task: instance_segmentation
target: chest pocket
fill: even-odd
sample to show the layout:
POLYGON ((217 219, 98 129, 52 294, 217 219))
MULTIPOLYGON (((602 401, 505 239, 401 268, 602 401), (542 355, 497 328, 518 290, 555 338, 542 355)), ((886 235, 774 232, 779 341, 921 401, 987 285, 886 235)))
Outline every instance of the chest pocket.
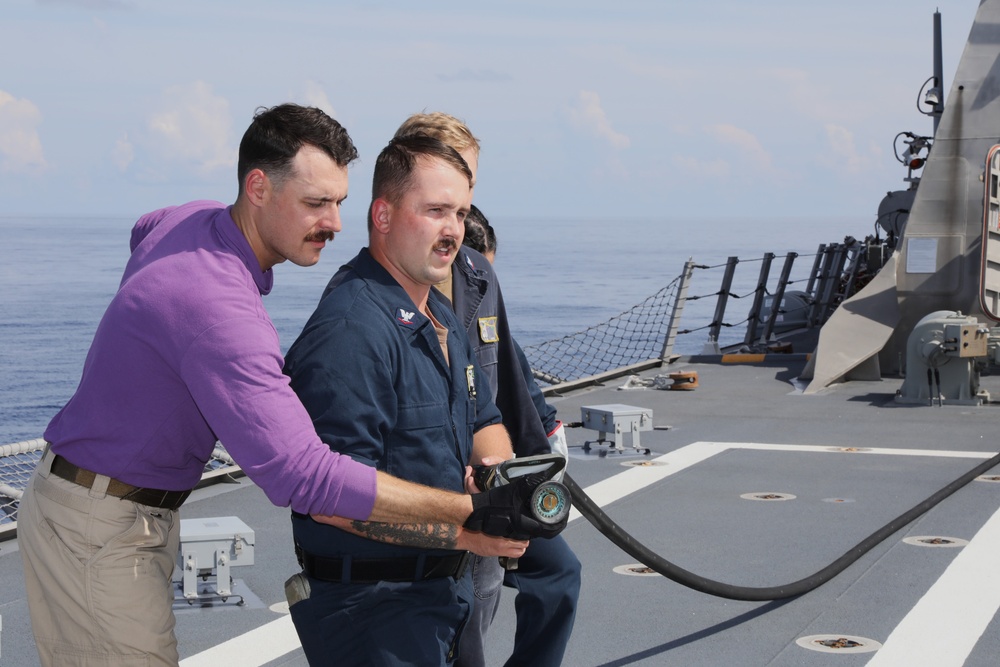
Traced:
POLYGON ((395 429, 401 431, 416 431, 438 427, 447 426, 450 422, 449 412, 447 403, 442 402, 438 403, 424 403, 404 405, 400 405, 398 409, 397 418, 395 429))
POLYGON ((498 363, 498 350, 499 346, 495 343, 484 343, 480 342, 476 347, 475 352, 477 360, 487 376, 492 377, 495 371, 495 367, 498 363))
POLYGON ((479 343, 476 347, 475 352, 477 360, 482 371, 481 375, 477 378, 480 385, 488 384, 495 401, 498 393, 498 381, 499 345, 496 343, 479 343))

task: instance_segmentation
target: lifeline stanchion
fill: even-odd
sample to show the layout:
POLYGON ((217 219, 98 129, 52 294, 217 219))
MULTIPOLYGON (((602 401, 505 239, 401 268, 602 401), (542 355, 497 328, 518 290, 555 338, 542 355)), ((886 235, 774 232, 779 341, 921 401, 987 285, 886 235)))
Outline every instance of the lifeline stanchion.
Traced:
POLYGON ((614 522, 583 490, 567 473, 562 482, 570 491, 574 506, 603 534, 624 551, 655 571, 675 582, 694 590, 722 598, 745 601, 768 601, 795 597, 811 591, 830 580, 891 535, 926 512, 974 479, 1000 463, 999 453, 941 489, 908 511, 895 518, 850 549, 828 566, 812 575, 788 584, 770 587, 750 587, 728 584, 701 577, 670 562, 650 550, 614 522))

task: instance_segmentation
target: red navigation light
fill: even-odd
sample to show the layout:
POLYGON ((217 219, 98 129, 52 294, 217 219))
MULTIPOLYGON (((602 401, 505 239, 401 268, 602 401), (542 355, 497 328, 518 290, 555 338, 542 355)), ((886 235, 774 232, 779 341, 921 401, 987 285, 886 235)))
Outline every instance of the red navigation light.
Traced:
POLYGON ((923 158, 918 157, 914 156, 909 161, 908 165, 910 169, 919 169, 924 165, 925 161, 923 158))

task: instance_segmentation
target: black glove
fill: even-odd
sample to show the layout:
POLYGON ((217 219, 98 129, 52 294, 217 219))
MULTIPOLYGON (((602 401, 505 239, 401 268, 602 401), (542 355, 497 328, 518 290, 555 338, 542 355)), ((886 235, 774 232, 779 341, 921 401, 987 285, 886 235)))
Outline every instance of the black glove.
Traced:
MULTIPOLYGON (((472 495, 473 511, 464 524, 465 528, 495 536, 523 540, 539 537, 544 538, 551 538, 559 534, 565 527, 568 521, 569 512, 557 523, 545 523, 535 518, 531 506, 533 493, 539 485, 547 481, 545 474, 537 473, 519 477, 506 484, 496 486, 482 493, 472 495)), ((567 491, 566 502, 570 502, 567 491)))

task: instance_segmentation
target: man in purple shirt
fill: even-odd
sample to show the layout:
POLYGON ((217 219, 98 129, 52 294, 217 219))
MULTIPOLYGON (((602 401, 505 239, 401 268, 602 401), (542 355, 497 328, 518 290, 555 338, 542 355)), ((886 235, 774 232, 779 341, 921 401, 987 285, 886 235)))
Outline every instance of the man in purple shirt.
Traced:
POLYGON ((462 529, 463 523, 481 530, 517 513, 513 489, 471 496, 408 483, 331 451, 316 435, 308 415, 283 376, 278 336, 261 302, 273 284, 272 266, 287 259, 300 266, 315 265, 324 246, 341 228, 339 210, 348 190, 347 166, 358 154, 345 129, 321 110, 286 104, 259 112, 241 141, 238 166, 239 192, 234 206, 202 200, 144 215, 133 228, 130 257, 118 291, 97 329, 76 393, 45 429, 49 444, 23 496, 19 510, 18 530, 33 630, 42 664, 178 664, 170 580, 179 543, 178 509, 196 483, 218 439, 273 503, 306 514, 383 522, 435 522, 450 524, 455 547, 491 555, 521 556, 527 543, 462 529))

